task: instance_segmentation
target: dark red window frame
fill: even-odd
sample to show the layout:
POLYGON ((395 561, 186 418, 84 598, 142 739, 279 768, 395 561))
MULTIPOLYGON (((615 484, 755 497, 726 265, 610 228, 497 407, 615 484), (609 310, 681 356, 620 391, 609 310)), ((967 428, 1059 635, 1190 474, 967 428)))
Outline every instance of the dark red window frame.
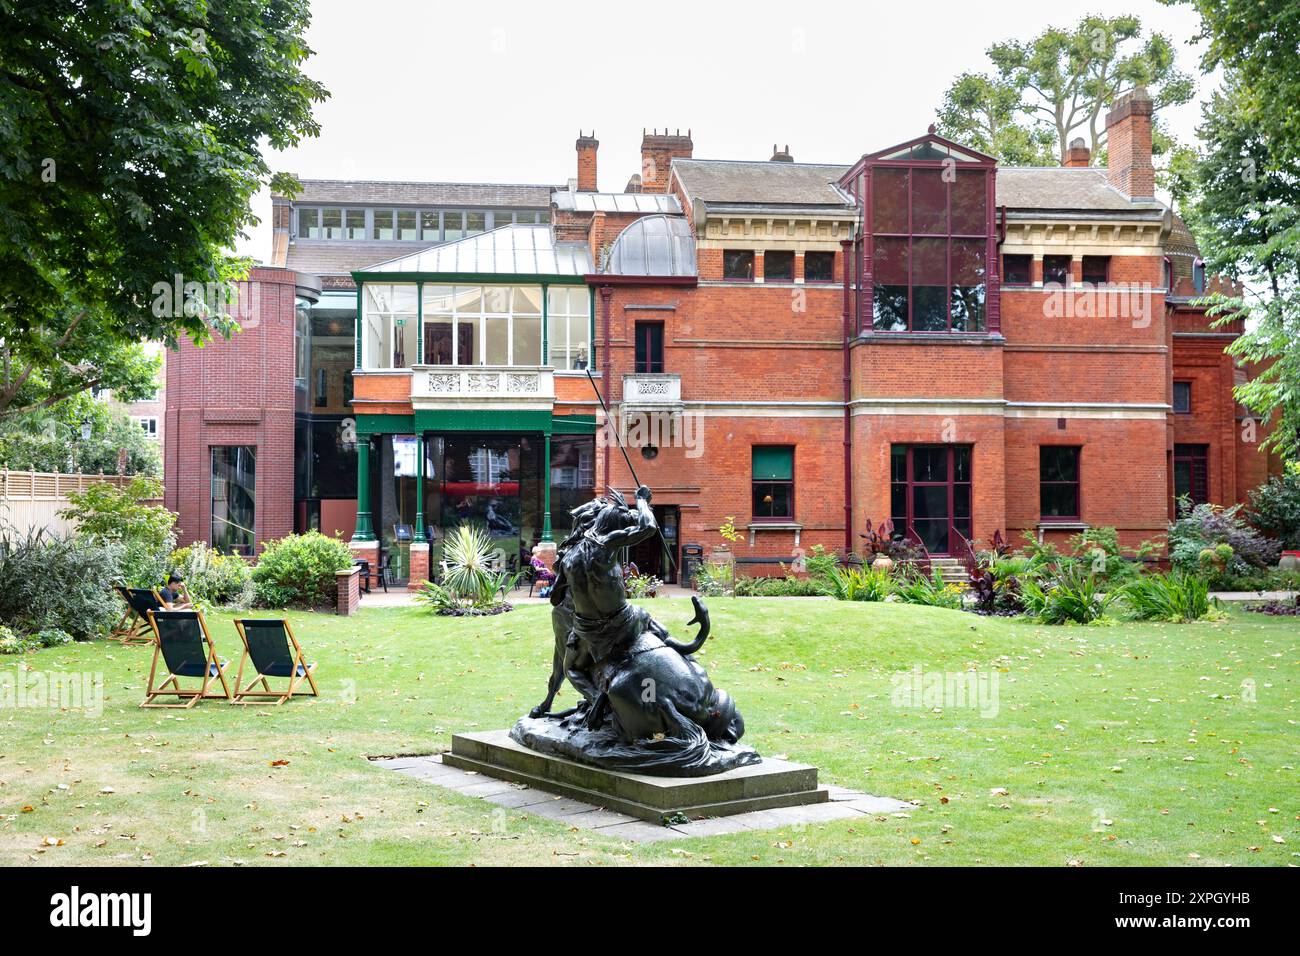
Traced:
POLYGON ((795 277, 795 252, 787 250, 765 250, 763 254, 764 259, 763 268, 765 282, 769 280, 784 282, 793 282, 795 277), (788 257, 788 275, 776 277, 771 276, 768 269, 769 260, 774 255, 780 258, 788 257))
POLYGON ((1040 445, 1040 522, 1044 523, 1080 521, 1082 516, 1081 485, 1081 446, 1073 445, 1040 445), (1044 506, 1044 491, 1048 488, 1073 488, 1074 507, 1072 514, 1047 514, 1044 506), (1048 458, 1069 451, 1073 458, 1073 479, 1046 479, 1048 458))
POLYGON ((730 249, 723 249, 723 277, 725 281, 744 282, 753 282, 755 275, 755 254, 753 250, 730 249), (742 276, 728 275, 728 256, 747 256, 748 266, 747 275, 742 276))
POLYGON ((1110 283, 1111 256, 1104 256, 1083 255, 1082 260, 1082 283, 1096 285, 1110 283))
POLYGON ((1209 503, 1208 486, 1208 444, 1175 444, 1174 449, 1174 494, 1176 499, 1185 496, 1189 497, 1194 505, 1209 503), (1179 489, 1179 473, 1183 465, 1187 468, 1187 487, 1183 491, 1179 489))
POLYGON ((914 488, 947 487, 948 547, 930 551, 936 554, 958 553, 957 543, 953 538, 954 530, 970 540, 972 536, 974 499, 973 486, 974 447, 970 444, 894 443, 890 447, 891 519, 897 533, 914 530, 913 525, 916 520, 914 488), (946 474, 942 481, 917 480, 915 456, 918 450, 932 451, 941 450, 946 452, 946 474), (968 514, 957 516, 958 488, 963 489, 968 514), (965 478, 958 479, 958 455, 964 456, 965 478), (897 497, 902 494, 902 506, 899 508, 897 497), (900 458, 903 468, 899 472, 900 458))
POLYGON ((796 512, 795 484, 796 466, 796 446, 789 444, 751 445, 751 457, 755 449, 788 449, 791 467, 791 476, 790 480, 778 479, 753 479, 751 470, 751 518, 755 523, 768 522, 784 522, 794 520, 796 512), (786 489, 786 498, 788 505, 786 514, 760 514, 759 501, 760 490, 771 490, 779 487, 786 489))
POLYGON ((1002 286, 1007 287, 1026 287, 1032 285, 1032 255, 1026 254, 1002 254, 1003 267, 1002 274, 1002 286), (1018 266, 1023 260, 1023 279, 1018 279, 1014 281, 1010 278, 1011 270, 1007 265, 1011 260, 1015 260, 1018 266))
POLYGON ((1068 255, 1055 254, 1043 256, 1043 284, 1058 284, 1064 286, 1072 285, 1072 257, 1068 255))
POLYGON ((661 373, 665 371, 664 354, 664 323, 660 321, 636 321, 634 328, 634 350, 635 372, 647 374, 661 373))
POLYGON ((835 253, 831 251, 817 250, 804 252, 804 261, 805 283, 812 284, 835 283, 835 253), (813 278, 808 275, 808 265, 810 257, 817 257, 819 261, 824 261, 830 266, 824 278, 813 278))

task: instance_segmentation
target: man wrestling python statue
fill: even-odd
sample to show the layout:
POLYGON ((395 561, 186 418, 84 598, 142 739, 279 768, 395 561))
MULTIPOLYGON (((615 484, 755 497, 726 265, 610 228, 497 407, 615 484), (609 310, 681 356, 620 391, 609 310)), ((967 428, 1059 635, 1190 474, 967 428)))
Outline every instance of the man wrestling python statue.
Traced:
POLYGON ((710 634, 708 610, 698 597, 692 598, 696 614, 689 623, 701 625, 694 641, 685 644, 672 640, 668 632, 646 609, 627 602, 620 559, 623 550, 659 533, 650 505, 651 490, 641 485, 632 508, 616 490, 573 510, 574 530, 558 549, 551 597, 555 648, 546 699, 513 727, 510 737, 530 749, 610 769, 669 776, 700 776, 760 762, 758 753, 738 743, 745 725, 730 695, 712 685, 704 668, 692 657, 710 634), (566 677, 583 698, 575 708, 551 713, 555 697, 566 677))

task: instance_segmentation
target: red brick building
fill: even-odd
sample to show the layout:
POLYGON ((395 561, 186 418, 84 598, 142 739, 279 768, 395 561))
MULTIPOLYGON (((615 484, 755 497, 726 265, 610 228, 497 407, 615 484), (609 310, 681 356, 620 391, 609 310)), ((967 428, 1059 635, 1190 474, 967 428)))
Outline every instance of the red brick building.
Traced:
MULTIPOLYGON (((1123 98, 1108 117, 1110 167, 1093 167, 1079 144, 1062 168, 1011 168, 931 133, 840 166, 797 163, 782 149, 766 161, 695 160, 690 133, 646 133, 642 169, 621 192, 599 192, 596 136, 579 136, 575 179, 565 187, 307 182, 301 199, 275 199, 275 264, 252 278, 271 291, 255 330, 168 363, 168 488, 186 537, 207 537, 227 519, 217 514, 226 442, 255 450, 256 474, 244 512, 254 544, 297 526, 344 534, 359 551, 389 550, 398 580, 435 568, 444 532, 467 520, 489 529, 508 563, 567 530, 567 509, 597 489, 634 487, 626 463, 609 441, 590 379, 605 393, 640 480, 650 485, 670 549, 720 543, 719 526, 730 517, 743 536, 734 549, 757 573, 814 545, 855 548, 866 525, 886 520, 942 555, 998 533, 1062 539, 1090 526, 1114 526, 1129 545, 1162 534, 1178 496, 1225 503, 1240 501, 1271 469, 1230 391, 1243 372, 1222 351, 1235 333, 1213 329, 1191 301, 1207 281, 1186 226, 1154 196, 1150 102, 1141 90, 1123 98)), ((671 573, 654 546, 635 556, 642 568, 671 573)))

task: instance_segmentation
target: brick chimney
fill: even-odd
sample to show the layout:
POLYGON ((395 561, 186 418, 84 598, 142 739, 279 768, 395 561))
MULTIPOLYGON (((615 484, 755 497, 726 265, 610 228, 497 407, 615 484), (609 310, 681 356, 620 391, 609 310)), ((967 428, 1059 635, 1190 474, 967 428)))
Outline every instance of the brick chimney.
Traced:
POLYGON ((1131 92, 1119 97, 1106 119, 1108 160, 1107 176, 1111 185, 1132 199, 1154 198, 1155 188, 1154 171, 1152 163, 1152 126, 1153 104, 1145 87, 1138 86, 1131 92))
POLYGON ((577 160, 577 173, 576 190, 583 192, 597 192, 597 153, 599 144, 593 131, 589 137, 581 132, 576 142, 577 160))
POLYGON ((776 144, 773 144, 773 152, 770 161, 775 162, 780 162, 793 163, 793 158, 791 152, 790 154, 788 143, 783 150, 777 148, 776 144))
POLYGON ((643 129, 641 181, 643 193, 663 193, 667 191, 669 170, 673 158, 691 158, 693 150, 693 145, 690 130, 683 136, 678 129, 670 134, 667 129, 661 134, 656 130, 646 133, 643 129))
POLYGON ((1073 168, 1090 166, 1091 155, 1090 150, 1081 137, 1071 140, 1063 162, 1063 166, 1073 168))

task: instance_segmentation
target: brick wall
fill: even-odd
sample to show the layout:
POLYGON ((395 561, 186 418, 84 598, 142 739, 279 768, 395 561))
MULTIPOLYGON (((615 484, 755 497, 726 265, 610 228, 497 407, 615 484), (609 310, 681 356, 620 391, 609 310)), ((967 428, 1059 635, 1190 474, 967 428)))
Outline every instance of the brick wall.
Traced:
POLYGON ((239 332, 228 340, 219 338, 198 349, 186 338, 166 363, 165 504, 178 515, 177 532, 180 545, 210 538, 211 447, 223 445, 250 445, 257 448, 255 516, 256 545, 293 532, 295 359, 294 344, 295 272, 257 267, 241 289, 241 300, 252 304, 239 332))

